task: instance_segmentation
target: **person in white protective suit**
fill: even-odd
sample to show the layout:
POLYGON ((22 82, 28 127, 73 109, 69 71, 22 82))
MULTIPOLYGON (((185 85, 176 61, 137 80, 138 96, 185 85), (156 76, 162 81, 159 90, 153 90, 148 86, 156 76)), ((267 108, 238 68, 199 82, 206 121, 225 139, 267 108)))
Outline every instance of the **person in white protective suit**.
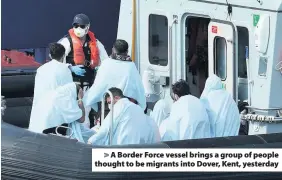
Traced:
MULTIPOLYGON (((52 60, 51 61, 46 63, 37 69, 37 72, 35 78, 34 92, 33 103, 33 107, 37 102, 37 101, 49 91, 54 90, 58 87, 64 85, 68 83, 73 82, 73 80, 70 69, 64 64, 62 63, 65 55, 65 49, 61 44, 55 43, 51 43, 49 46, 50 53, 49 55, 52 60)), ((31 114, 32 112, 33 114, 33 108, 32 110, 31 114)))
POLYGON ((170 109, 169 104, 164 100, 162 99, 158 101, 157 102, 154 107, 152 113, 150 115, 155 122, 157 123, 158 127, 160 127, 161 123, 166 119, 169 117, 170 113, 170 109))
POLYGON ((204 90, 200 98, 206 107, 211 125, 211 132, 213 137, 238 136, 240 125, 240 117, 239 110, 234 100, 230 94, 224 89, 220 78, 215 75, 212 75, 207 79, 204 90))
POLYGON ((113 94, 114 101, 112 102, 108 93, 106 96, 106 100, 110 108, 113 102, 113 109, 110 110, 113 111, 113 119, 111 117, 111 111, 107 116, 101 123, 101 126, 96 134, 91 137, 88 141, 88 144, 97 145, 115 145, 138 144, 143 144, 159 142, 160 140, 160 135, 157 126, 153 120, 149 116, 145 115, 141 107, 135 104, 125 97, 120 89, 116 88, 110 88, 109 91, 113 94), (112 129, 112 134, 110 131, 112 120, 113 120, 112 129), (112 135, 112 144, 110 144, 110 135, 112 135))
POLYGON ((33 112, 30 119, 29 130, 33 132, 49 134, 50 133, 56 133, 55 130, 57 126, 67 125, 72 130, 67 133, 70 137, 79 141, 80 142, 86 143, 89 138, 94 134, 94 131, 89 129, 85 129, 82 123, 84 122, 85 118, 85 112, 82 100, 83 92, 81 88, 73 82, 59 87, 57 89, 47 92, 43 97, 39 99, 37 103, 33 108, 33 112))
POLYGON ((181 80, 172 85, 172 92, 173 90, 172 98, 175 102, 172 104, 170 116, 161 124, 160 131, 161 136, 163 141, 169 141, 191 139, 211 138, 210 125, 208 115, 204 106, 199 99, 191 95, 190 94, 190 89, 188 83, 183 80, 181 80))
POLYGON ((85 94, 83 99, 85 107, 91 106, 96 112, 98 109, 97 102, 100 102, 102 99, 104 94, 108 89, 112 87, 116 87, 122 90, 123 94, 127 97, 133 102, 139 105, 144 111, 146 108, 146 102, 145 91, 142 82, 141 77, 135 65, 127 54, 128 52, 128 43, 123 40, 116 40, 113 46, 112 53, 111 57, 103 61, 97 73, 94 83, 91 87, 85 94))

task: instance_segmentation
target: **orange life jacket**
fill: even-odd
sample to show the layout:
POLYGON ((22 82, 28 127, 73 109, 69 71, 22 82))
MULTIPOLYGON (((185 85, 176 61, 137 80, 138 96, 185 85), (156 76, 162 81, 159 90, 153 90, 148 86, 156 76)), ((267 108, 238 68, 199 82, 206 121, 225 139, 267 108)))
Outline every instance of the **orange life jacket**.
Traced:
MULTIPOLYGON (((69 34, 72 40, 73 46, 73 51, 74 63, 77 65, 84 65, 85 63, 85 55, 83 50, 83 46, 80 40, 75 34, 73 29, 69 29, 69 34)), ((99 54, 99 49, 98 49, 95 36, 93 32, 89 31, 88 34, 90 38, 89 46, 91 53, 91 57, 90 62, 91 60, 91 65, 90 65, 92 69, 99 65, 99 59, 100 61, 99 54)))

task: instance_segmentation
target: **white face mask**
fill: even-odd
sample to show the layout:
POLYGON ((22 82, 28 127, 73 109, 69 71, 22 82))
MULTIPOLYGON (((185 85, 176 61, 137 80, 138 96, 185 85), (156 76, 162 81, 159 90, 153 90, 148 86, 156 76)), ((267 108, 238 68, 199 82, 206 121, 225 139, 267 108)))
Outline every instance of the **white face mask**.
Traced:
POLYGON ((88 33, 88 27, 87 27, 84 29, 83 29, 80 27, 76 28, 73 28, 75 35, 80 38, 84 36, 88 33))

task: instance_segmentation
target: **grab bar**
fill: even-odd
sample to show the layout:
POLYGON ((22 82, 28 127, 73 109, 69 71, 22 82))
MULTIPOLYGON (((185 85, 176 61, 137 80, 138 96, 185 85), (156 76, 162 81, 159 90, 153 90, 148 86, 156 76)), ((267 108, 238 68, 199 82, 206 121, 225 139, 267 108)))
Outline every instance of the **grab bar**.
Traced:
POLYGON ((113 131, 113 114, 114 110, 113 105, 114 107, 113 102, 114 100, 113 95, 109 90, 105 93, 104 93, 102 101, 102 110, 101 121, 101 125, 102 123, 103 122, 105 117, 104 118, 105 114, 105 98, 106 94, 109 94, 111 99, 111 105, 110 116, 111 120, 110 131, 110 145, 112 145, 113 131))
POLYGON ((171 88, 173 80, 172 78, 173 76, 173 70, 172 65, 173 67, 172 58, 173 60, 172 49, 172 30, 173 24, 177 23, 178 21, 176 14, 175 16, 174 14, 173 19, 171 25, 169 27, 169 36, 168 34, 169 38, 169 67, 170 65, 169 69, 170 67, 169 73, 170 79, 169 77, 170 81, 169 79, 170 94, 172 93, 172 89, 171 88))
POLYGON ((273 111, 282 110, 282 107, 268 108, 262 108, 250 106, 244 106, 248 109, 258 110, 265 111, 273 111))

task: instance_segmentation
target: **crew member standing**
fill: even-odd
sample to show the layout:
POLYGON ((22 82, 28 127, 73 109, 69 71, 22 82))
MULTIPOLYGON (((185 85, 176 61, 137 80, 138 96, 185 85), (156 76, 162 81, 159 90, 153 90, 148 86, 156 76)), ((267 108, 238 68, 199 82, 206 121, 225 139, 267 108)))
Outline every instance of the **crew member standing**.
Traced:
POLYGON ((69 30, 67 35, 58 42, 63 45, 66 50, 65 52, 66 58, 64 62, 70 65, 69 67, 72 72, 74 82, 79 82, 81 87, 85 90, 85 86, 89 87, 93 84, 95 76, 95 71, 96 67, 100 64, 102 60, 103 60, 109 57, 102 43, 95 37, 94 33, 90 31, 90 21, 88 17, 84 14, 79 14, 74 17, 73 24, 73 28, 69 30))
MULTIPOLYGON (((88 17, 84 14, 77 14, 74 18, 72 23, 73 28, 69 30, 67 35, 58 42, 65 47, 65 55, 66 57, 63 63, 67 63, 71 71, 72 71, 73 81, 79 84, 81 88, 82 88, 85 92, 87 88, 91 87, 94 81, 97 68, 103 60, 108 58, 108 55, 102 43, 95 37, 94 33, 90 31, 90 21, 88 17)), ((88 118, 89 112, 90 114, 91 108, 89 107, 85 107, 86 118, 84 123, 89 129, 90 125, 90 122, 88 118)), ((94 121, 92 114, 90 117, 91 121, 94 121)))

